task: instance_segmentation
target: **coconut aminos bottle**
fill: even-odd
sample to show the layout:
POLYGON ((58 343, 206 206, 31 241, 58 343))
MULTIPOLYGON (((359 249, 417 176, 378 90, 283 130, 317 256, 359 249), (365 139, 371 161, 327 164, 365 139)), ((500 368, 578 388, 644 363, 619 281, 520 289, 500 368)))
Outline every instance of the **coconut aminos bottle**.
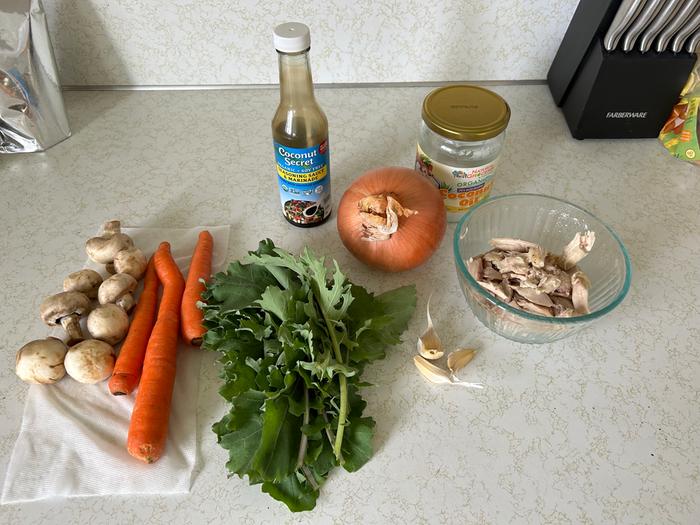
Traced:
POLYGON ((283 215, 291 224, 301 227, 311 227, 323 223, 330 215, 332 205, 330 183, 328 138, 328 124, 326 116, 314 97, 313 87, 308 55, 310 47, 310 33, 307 25, 292 22, 279 25, 274 30, 274 44, 278 54, 280 85, 280 102, 272 121, 272 129, 279 186, 283 215))

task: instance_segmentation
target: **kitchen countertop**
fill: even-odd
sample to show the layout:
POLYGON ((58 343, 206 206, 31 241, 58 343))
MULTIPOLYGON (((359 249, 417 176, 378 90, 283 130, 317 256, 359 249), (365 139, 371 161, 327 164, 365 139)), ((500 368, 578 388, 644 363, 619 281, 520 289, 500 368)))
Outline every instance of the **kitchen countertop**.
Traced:
MULTIPOLYGON (((468 310, 455 277, 451 248, 452 224, 438 252, 422 268, 394 276, 367 270, 342 247, 333 220, 309 231, 290 227, 280 214, 269 124, 278 99, 276 90, 145 92, 68 92, 65 97, 74 136, 43 155, 0 156, 0 281, 5 286, 0 311, 4 348, 0 369, 0 478, 4 474, 20 424, 27 387, 14 376, 14 353, 23 343, 48 333, 36 314, 42 297, 59 289, 63 276, 83 265, 82 245, 106 219, 119 218, 128 226, 186 227, 202 224, 232 224, 230 256, 237 259, 265 236, 293 251, 306 244, 336 259, 353 280, 376 292, 416 282, 420 301, 403 343, 366 371, 368 412, 377 420, 374 458, 355 474, 337 470, 326 483, 314 512, 296 515, 242 479, 225 477, 226 451, 217 446, 210 427, 225 411, 213 355, 205 354, 200 377, 198 424, 198 462, 190 495, 162 497, 139 496, 64 499, 0 506, 1 523, 113 523, 116 514, 120 523, 529 523, 699 523, 700 511, 700 171, 671 157, 656 140, 579 141, 572 139, 545 85, 495 87, 511 104, 513 114, 493 193, 540 192, 567 199, 593 212, 617 230, 629 250, 633 267, 632 287, 623 305, 598 323, 562 342, 541 346, 517 345, 486 330, 468 310), (430 292, 434 318, 446 347, 473 346, 482 350, 466 371, 465 379, 485 384, 483 391, 434 386, 421 379, 411 362, 430 292)), ((390 164, 412 166, 421 102, 429 87, 320 89, 317 93, 330 121, 333 190, 336 202, 351 180, 369 168, 390 164)))

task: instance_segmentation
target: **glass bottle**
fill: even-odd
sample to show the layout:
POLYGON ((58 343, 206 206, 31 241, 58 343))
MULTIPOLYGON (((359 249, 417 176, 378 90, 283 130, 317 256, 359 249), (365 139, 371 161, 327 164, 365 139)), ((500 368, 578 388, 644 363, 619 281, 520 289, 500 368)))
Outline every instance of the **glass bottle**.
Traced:
POLYGON ((455 222, 474 205, 489 196, 499 156, 504 143, 505 133, 510 117, 510 109, 506 101, 494 92, 480 87, 468 85, 452 85, 435 89, 425 97, 422 108, 422 119, 418 141, 415 168, 432 181, 443 194, 448 221, 455 222))
POLYGON ((330 216, 332 204, 330 182, 328 136, 328 123, 325 114, 315 99, 309 62, 310 36, 309 27, 300 23, 284 23, 274 29, 274 42, 279 61, 280 93, 280 102, 272 121, 272 129, 279 186, 283 215, 291 224, 301 227, 318 226, 330 216))

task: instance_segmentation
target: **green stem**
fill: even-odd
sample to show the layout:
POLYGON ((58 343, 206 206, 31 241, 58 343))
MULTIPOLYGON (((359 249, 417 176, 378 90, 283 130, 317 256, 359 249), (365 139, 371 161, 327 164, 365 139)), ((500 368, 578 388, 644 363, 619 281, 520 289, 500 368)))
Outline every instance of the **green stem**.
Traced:
POLYGON ((346 426, 347 408, 347 378, 342 375, 339 376, 341 397, 340 402, 340 406, 339 419, 334 448, 336 458, 342 466, 343 462, 341 449, 345 426, 346 426))
MULTIPOLYGON (((302 432, 299 449, 297 464, 297 469, 304 467, 304 460, 306 455, 308 444, 308 438, 306 434, 302 432)), ((310 416, 309 411, 309 398, 308 389, 304 383, 304 389, 305 411, 303 417, 303 425, 308 425, 310 416)))
MULTIPOLYGON (((343 375, 339 373, 340 395, 340 409, 338 417, 338 426, 335 438, 334 449, 335 458, 342 464, 343 463, 341 450, 347 415, 348 402, 347 385, 347 378, 343 375)), ((337 363, 343 364, 342 354, 336 337, 335 330, 324 313, 324 319, 332 344, 337 363)))

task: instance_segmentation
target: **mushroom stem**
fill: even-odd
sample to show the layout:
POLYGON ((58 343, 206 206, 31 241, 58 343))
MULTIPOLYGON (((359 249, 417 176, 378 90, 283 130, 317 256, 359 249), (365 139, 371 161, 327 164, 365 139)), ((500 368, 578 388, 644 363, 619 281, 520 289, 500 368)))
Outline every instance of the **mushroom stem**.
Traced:
POLYGON ((121 226, 119 220, 113 220, 103 223, 103 233, 110 233, 112 234, 121 233, 121 226))
POLYGON ((80 318, 77 314, 72 314, 61 318, 60 323, 68 336, 68 340, 66 344, 70 347, 79 342, 83 341, 84 337, 80 325, 80 318))

